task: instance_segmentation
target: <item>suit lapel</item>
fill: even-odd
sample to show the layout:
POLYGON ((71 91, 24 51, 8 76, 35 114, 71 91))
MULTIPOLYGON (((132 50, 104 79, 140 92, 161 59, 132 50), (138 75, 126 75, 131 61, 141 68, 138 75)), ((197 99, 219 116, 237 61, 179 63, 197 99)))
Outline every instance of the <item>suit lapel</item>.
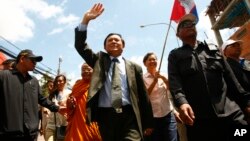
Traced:
POLYGON ((98 91, 100 90, 104 83, 110 66, 111 62, 109 57, 110 56, 103 52, 101 52, 98 54, 98 58, 95 64, 93 71, 91 82, 90 86, 89 91, 88 101, 97 94, 98 91))
POLYGON ((102 67, 102 71, 104 71, 105 75, 103 76, 107 76, 108 74, 109 69, 111 65, 111 61, 109 55, 105 53, 101 54, 103 55, 102 58, 103 58, 103 62, 100 64, 104 65, 102 67))
POLYGON ((126 80, 128 80, 128 87, 130 91, 133 90, 131 91, 135 90, 133 88, 135 84, 136 80, 135 79, 134 73, 135 74, 133 66, 131 62, 127 60, 123 59, 125 60, 125 66, 126 70, 127 78, 130 78, 126 80))

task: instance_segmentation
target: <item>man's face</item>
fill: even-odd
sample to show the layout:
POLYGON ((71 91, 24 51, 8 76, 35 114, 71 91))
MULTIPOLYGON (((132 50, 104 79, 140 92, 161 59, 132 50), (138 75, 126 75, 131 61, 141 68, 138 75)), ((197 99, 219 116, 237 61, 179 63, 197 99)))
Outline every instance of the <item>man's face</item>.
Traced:
POLYGON ((122 40, 118 35, 112 35, 108 37, 105 45, 105 49, 109 55, 114 56, 112 57, 117 57, 121 55, 123 51, 124 47, 122 40))
POLYGON ((29 71, 33 71, 36 65, 36 61, 31 58, 30 58, 26 56, 21 56, 20 61, 22 63, 22 67, 26 70, 29 71))
POLYGON ((87 64, 83 64, 81 69, 81 73, 82 79, 86 81, 90 81, 93 71, 93 69, 89 66, 87 64))
POLYGON ((179 28, 177 32, 178 32, 177 35, 180 39, 183 39, 191 37, 197 36, 197 32, 195 27, 195 23, 192 21, 188 20, 183 22, 179 25, 179 28))
POLYGON ((241 53, 242 49, 239 43, 235 42, 237 43, 234 43, 230 45, 227 46, 224 51, 225 56, 228 57, 239 58, 239 57, 241 53))

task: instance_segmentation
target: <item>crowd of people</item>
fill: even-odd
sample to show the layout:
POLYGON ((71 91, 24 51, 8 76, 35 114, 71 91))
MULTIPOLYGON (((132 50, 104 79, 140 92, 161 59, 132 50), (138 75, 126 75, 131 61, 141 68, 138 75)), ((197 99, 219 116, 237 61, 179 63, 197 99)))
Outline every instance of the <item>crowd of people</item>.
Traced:
POLYGON ((81 79, 77 80, 71 90, 67 89, 67 77, 62 74, 57 75, 54 80, 50 80, 46 83, 48 96, 43 96, 38 80, 28 72, 34 70, 36 63, 42 61, 43 57, 35 55, 31 50, 22 50, 15 59, 7 60, 1 64, 0 79, 0 128, 0 140, 19 141, 36 141, 39 133, 44 136, 45 141, 52 141, 59 140, 57 135, 58 127, 67 127, 63 141, 238 141, 239 139, 234 138, 231 130, 250 126, 250 72, 240 59, 242 41, 236 40, 227 40, 220 49, 211 47, 207 44, 197 40, 196 17, 190 13, 181 18, 177 27, 177 36, 183 43, 181 47, 172 50, 168 57, 168 75, 157 70, 158 61, 155 52, 144 53, 143 63, 147 71, 143 73, 141 66, 125 58, 123 54, 125 47, 125 41, 120 33, 110 33, 104 40, 104 48, 106 52, 101 51, 96 53, 90 48, 86 41, 88 24, 104 12, 103 4, 98 3, 85 13, 81 22, 75 29, 75 49, 85 62, 81 68, 81 79), (39 130, 39 121, 41 124, 39 130))

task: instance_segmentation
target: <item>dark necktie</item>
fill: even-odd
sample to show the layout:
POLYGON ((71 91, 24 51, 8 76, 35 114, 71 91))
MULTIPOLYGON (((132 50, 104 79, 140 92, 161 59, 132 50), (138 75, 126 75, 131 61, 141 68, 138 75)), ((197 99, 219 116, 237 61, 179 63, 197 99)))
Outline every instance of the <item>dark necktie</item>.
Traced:
POLYGON ((121 113, 122 111, 122 97, 121 80, 119 71, 119 60, 117 58, 113 58, 112 61, 114 63, 113 68, 112 80, 111 85, 112 83, 111 89, 112 105, 112 106, 116 111, 117 113, 121 113))

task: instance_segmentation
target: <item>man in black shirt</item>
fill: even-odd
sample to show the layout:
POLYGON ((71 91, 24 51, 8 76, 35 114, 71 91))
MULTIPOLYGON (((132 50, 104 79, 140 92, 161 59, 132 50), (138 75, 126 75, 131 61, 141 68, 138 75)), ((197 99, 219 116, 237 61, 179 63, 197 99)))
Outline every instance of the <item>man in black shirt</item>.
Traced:
POLYGON ((34 141, 38 132, 38 126, 39 122, 38 113, 38 103, 43 106, 48 107, 51 111, 55 112, 59 110, 59 107, 54 105, 53 103, 42 96, 39 84, 37 79, 29 74, 28 71, 33 71, 36 65, 36 63, 42 61, 42 56, 35 56, 31 50, 22 50, 18 55, 16 61, 16 67, 12 70, 8 70, 0 71, 0 112, 1 110, 0 119, 0 140, 2 141, 6 140, 11 141, 34 141))
POLYGON ((181 117, 187 128, 187 136, 189 141, 228 141, 233 135, 230 129, 234 128, 237 126, 245 125, 248 123, 243 119, 244 115, 239 106, 235 101, 228 97, 228 87, 226 81, 228 80, 233 82, 238 93, 242 95, 243 99, 244 110, 249 114, 250 112, 250 94, 243 90, 231 70, 227 66, 222 56, 217 48, 213 48, 205 43, 200 42, 196 40, 197 33, 195 25, 196 25, 196 16, 189 14, 180 19, 177 29, 177 36, 181 39, 183 43, 182 47, 172 50, 169 55, 168 61, 168 71, 170 90, 176 105, 179 109, 181 117))

